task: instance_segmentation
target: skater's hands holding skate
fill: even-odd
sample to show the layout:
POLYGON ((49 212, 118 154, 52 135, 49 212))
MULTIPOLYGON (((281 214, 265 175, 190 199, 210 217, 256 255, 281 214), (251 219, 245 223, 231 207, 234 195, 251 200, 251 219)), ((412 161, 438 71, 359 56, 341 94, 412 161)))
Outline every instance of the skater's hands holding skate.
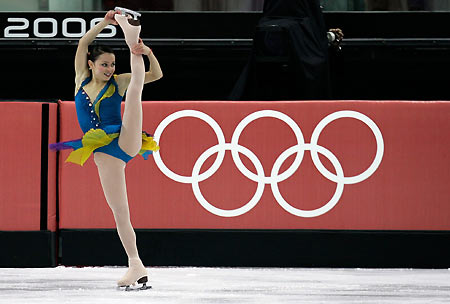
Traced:
POLYGON ((104 18, 105 21, 109 24, 118 25, 118 24, 114 17, 115 14, 117 14, 119 13, 113 10, 111 10, 107 12, 104 18))
POLYGON ((148 55, 152 52, 150 48, 144 44, 141 38, 139 38, 139 42, 131 48, 131 52, 136 55, 148 55))

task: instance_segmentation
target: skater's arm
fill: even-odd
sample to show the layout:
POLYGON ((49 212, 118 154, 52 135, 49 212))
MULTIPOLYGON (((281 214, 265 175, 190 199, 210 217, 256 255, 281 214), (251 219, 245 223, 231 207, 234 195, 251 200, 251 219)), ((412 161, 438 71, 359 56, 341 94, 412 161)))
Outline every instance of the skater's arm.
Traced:
POLYGON ((103 20, 90 29, 79 41, 75 57, 75 63, 76 83, 81 81, 89 74, 87 62, 88 46, 93 42, 96 37, 104 28, 110 24, 117 24, 114 19, 115 11, 108 11, 105 16, 103 20))
MULTIPOLYGON (((144 84, 152 82, 162 78, 163 74, 158 61, 154 55, 151 49, 143 44, 142 40, 140 39, 138 44, 137 44, 131 49, 132 53, 136 55, 146 55, 149 59, 150 64, 149 71, 145 72, 144 84)), ((118 84, 119 88, 119 94, 123 96, 127 89, 131 79, 131 73, 125 73, 117 75, 116 80, 118 84)))
POLYGON ((162 78, 163 74, 158 61, 156 57, 154 55, 151 49, 143 43, 142 39, 140 39, 138 44, 137 44, 133 47, 131 51, 135 54, 139 55, 140 54, 145 55, 148 57, 150 65, 149 66, 149 70, 145 73, 145 77, 144 84, 149 83, 157 80, 161 78, 162 78))
POLYGON ((158 80, 162 78, 163 74, 158 61, 151 50, 150 48, 147 54, 150 64, 149 69, 150 70, 146 72, 145 77, 144 84, 158 80))

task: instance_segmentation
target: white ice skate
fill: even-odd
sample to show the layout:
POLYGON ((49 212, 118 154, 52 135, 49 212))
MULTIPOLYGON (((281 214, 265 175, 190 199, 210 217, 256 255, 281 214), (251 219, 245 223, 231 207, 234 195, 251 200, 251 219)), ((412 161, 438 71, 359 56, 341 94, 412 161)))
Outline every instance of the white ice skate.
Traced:
POLYGON ((114 17, 117 22, 122 29, 127 45, 131 48, 139 42, 139 36, 141 29, 140 21, 136 18, 141 15, 136 12, 127 9, 116 7, 117 12, 118 10, 122 14, 115 14, 114 17))
POLYGON ((119 7, 115 7, 115 9, 113 10, 120 12, 122 16, 127 16, 127 14, 133 16, 134 21, 135 20, 138 20, 138 17, 141 17, 141 14, 135 11, 125 8, 119 7))
POLYGON ((118 287, 125 287, 125 291, 134 290, 131 286, 133 286, 137 283, 140 284, 144 284, 137 290, 144 290, 149 289, 152 287, 147 285, 148 279, 148 275, 147 271, 142 262, 139 258, 134 258, 129 260, 129 268, 123 278, 117 282, 118 287))

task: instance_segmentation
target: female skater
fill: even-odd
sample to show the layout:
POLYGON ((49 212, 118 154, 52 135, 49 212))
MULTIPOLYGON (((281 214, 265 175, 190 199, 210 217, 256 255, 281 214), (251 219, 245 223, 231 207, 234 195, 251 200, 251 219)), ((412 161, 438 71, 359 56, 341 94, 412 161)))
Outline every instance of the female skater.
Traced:
POLYGON ((144 45, 139 36, 141 27, 138 20, 134 20, 129 16, 122 15, 115 11, 108 11, 101 22, 92 28, 80 39, 75 58, 75 100, 78 119, 81 128, 85 134, 82 139, 53 145, 53 149, 74 148, 67 161, 82 165, 94 151, 94 161, 95 161, 106 200, 113 213, 118 233, 129 260, 129 267, 127 272, 117 283, 119 287, 127 287, 136 283, 142 283, 145 289, 147 280, 147 272, 139 256, 136 244, 136 236, 131 224, 126 190, 125 175, 125 170, 126 163, 139 153, 145 158, 153 151, 157 151, 159 147, 148 134, 142 131, 142 111, 141 98, 143 85, 161 78, 162 74, 159 64, 149 47, 144 45), (88 47, 99 33, 109 24, 118 24, 123 30, 126 42, 130 50, 130 57, 131 73, 126 74, 114 75, 115 67, 115 56, 108 47, 95 47, 89 54, 88 47), (151 69, 146 73, 142 55, 148 55, 151 69), (121 115, 121 101, 126 90, 125 107, 122 120, 121 115))

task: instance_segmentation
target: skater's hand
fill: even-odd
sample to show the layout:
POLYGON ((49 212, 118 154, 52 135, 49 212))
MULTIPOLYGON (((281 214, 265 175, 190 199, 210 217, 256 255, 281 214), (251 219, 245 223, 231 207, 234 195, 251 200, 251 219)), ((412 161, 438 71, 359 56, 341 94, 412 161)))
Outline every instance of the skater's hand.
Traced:
POLYGON ((131 52, 136 55, 148 55, 152 52, 150 48, 144 44, 141 38, 139 38, 139 42, 131 48, 131 52))
POLYGON ((114 17, 115 14, 117 14, 119 13, 113 10, 111 10, 107 12, 104 18, 105 21, 109 24, 118 25, 118 24, 114 17))

